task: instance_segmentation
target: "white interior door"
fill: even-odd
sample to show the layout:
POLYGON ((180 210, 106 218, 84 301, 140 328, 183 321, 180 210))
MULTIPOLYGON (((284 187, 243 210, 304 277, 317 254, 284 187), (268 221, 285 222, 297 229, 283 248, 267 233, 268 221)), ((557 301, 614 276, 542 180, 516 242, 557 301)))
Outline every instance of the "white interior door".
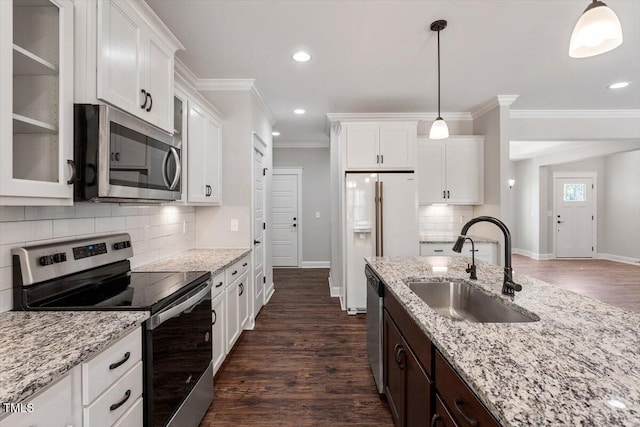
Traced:
POLYGON ((555 178, 555 214, 556 252, 556 258, 592 258, 594 254, 595 202, 594 197, 593 178, 589 177, 580 178, 555 178))
POLYGON ((299 221, 298 202, 299 195, 298 180, 298 175, 292 174, 274 174, 272 180, 272 258, 274 267, 297 267, 299 262, 298 257, 298 237, 299 229, 298 225, 299 221))
POLYGON ((254 148, 254 182, 253 186, 254 204, 254 232, 253 261, 254 283, 254 311, 256 315, 262 306, 264 299, 264 226, 265 222, 264 207, 264 178, 263 173, 264 169, 263 160, 263 154, 258 150, 254 148))

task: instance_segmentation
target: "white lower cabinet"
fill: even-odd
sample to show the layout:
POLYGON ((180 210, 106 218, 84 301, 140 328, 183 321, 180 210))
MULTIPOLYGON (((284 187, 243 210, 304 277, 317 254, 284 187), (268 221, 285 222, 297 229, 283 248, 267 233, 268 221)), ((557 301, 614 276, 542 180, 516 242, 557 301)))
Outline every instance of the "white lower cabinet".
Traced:
POLYGON ((225 292, 226 329, 227 349, 227 354, 228 354, 237 340, 240 334, 239 313, 239 282, 235 282, 228 286, 225 292))
POLYGON ((16 412, 0 421, 0 427, 82 427, 79 415, 81 406, 79 390, 80 376, 80 367, 78 366, 67 375, 34 397, 16 405, 14 410, 20 410, 24 412, 16 412))
POLYGON ((37 394, 16 405, 14 409, 23 411, 14 413, 0 420, 0 427, 143 427, 142 396, 143 381, 142 348, 142 329, 138 328, 89 360, 77 366, 56 382, 37 394))
POLYGON ((212 350, 213 372, 214 375, 222 364, 226 356, 227 351, 226 330, 226 321, 225 298, 225 294, 220 294, 212 300, 212 350))
POLYGON ((249 288, 249 275, 245 274, 240 280, 238 286, 238 308, 239 326, 240 330, 244 329, 247 323, 249 316, 249 304, 250 300, 249 295, 250 295, 249 288))
MULTIPOLYGON (((454 242, 450 242, 446 243, 420 243, 420 256, 472 256, 472 245, 468 242, 463 246, 462 253, 458 254, 452 250, 454 242)), ((475 244, 475 259, 488 263, 497 264, 497 244, 489 242, 479 242, 475 244)))

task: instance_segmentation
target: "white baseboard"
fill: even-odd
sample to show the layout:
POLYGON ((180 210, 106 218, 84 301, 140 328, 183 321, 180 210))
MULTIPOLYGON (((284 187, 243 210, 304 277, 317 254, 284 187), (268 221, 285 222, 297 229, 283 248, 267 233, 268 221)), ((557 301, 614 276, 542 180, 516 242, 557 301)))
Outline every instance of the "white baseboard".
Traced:
POLYGON ((275 288, 273 283, 273 281, 268 289, 264 291, 267 292, 267 296, 265 300, 265 302, 263 306, 267 304, 269 302, 275 291, 275 288))
POLYGON ((342 295, 340 295, 339 298, 341 309, 343 311, 347 310, 346 309, 342 295))
POLYGON ((603 259, 617 262, 640 266, 640 259, 628 257, 616 255, 603 253, 599 253, 595 255, 597 259, 603 259))
POLYGON ((548 260, 553 259, 553 254, 547 253, 536 253, 526 250, 517 248, 513 248, 512 253, 528 257, 537 260, 548 260))
POLYGON ((302 264, 301 268, 330 268, 330 261, 303 261, 302 264))

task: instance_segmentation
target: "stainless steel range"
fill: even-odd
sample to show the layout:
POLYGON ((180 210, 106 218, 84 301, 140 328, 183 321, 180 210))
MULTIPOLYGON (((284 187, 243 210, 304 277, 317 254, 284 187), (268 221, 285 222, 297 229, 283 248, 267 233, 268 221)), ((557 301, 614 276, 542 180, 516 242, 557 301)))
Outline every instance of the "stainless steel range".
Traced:
POLYGON ((143 344, 145 427, 173 426, 178 427, 198 426, 213 398, 211 319, 211 280, 209 272, 161 272, 141 273, 131 272, 129 259, 133 254, 130 236, 125 233, 13 249, 13 279, 14 309, 32 311, 55 310, 125 310, 150 312, 150 317, 143 325, 143 344))

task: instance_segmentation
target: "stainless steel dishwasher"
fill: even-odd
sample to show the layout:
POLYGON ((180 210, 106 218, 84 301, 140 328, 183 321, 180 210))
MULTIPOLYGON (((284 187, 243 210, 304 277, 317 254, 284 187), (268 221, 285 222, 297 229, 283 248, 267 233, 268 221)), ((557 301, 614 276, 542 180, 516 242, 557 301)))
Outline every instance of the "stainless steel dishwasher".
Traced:
POLYGON ((368 265, 365 268, 365 274, 367 282, 367 303, 366 326, 366 339, 368 359, 371 367, 377 388, 379 393, 382 394, 384 390, 383 379, 383 292, 384 288, 383 284, 368 265))

